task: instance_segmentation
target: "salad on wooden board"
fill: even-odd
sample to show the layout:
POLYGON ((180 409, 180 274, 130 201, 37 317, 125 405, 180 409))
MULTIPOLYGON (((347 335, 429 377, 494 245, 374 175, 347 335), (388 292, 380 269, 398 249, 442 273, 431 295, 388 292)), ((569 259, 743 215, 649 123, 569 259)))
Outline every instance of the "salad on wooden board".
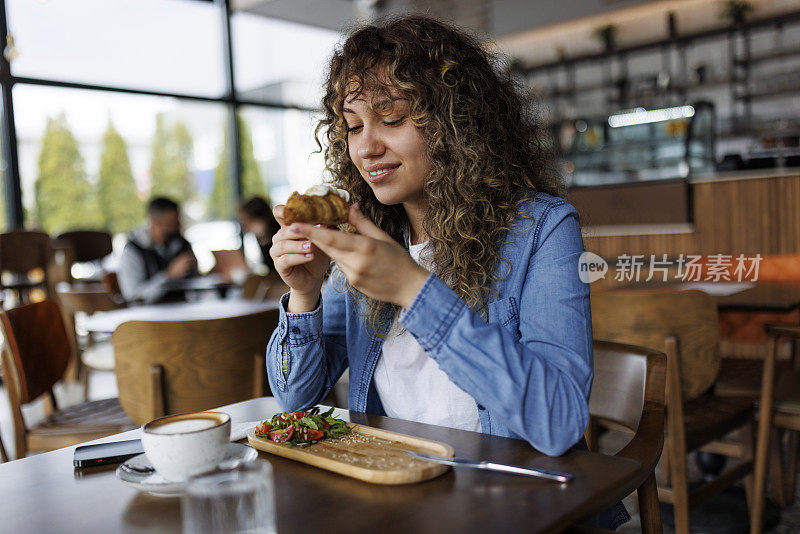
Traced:
POLYGON ((319 406, 309 411, 285 412, 276 414, 269 420, 262 421, 255 429, 255 435, 260 438, 269 439, 277 443, 285 443, 292 446, 301 445, 311 445, 321 440, 338 438, 350 433, 351 429, 344 420, 333 417, 334 407, 323 413, 319 414, 319 406))

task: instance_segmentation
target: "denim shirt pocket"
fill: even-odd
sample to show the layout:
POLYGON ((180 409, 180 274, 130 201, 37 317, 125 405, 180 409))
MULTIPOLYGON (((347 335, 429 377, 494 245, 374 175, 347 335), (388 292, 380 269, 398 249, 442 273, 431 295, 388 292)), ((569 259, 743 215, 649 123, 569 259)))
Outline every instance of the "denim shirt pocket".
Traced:
POLYGON ((488 311, 488 322, 499 324, 511 332, 519 339, 521 336, 519 329, 519 309, 516 297, 507 297, 489 303, 487 307, 488 311))

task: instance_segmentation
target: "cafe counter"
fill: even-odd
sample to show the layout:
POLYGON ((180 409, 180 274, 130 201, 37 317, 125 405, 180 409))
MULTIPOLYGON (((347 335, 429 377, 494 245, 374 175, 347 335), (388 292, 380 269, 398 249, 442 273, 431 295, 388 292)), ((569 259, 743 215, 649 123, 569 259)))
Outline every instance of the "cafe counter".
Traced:
POLYGON ((692 179, 655 182, 643 182, 571 189, 568 197, 580 212, 586 249, 608 260, 624 255, 666 254, 671 257, 687 254, 771 255, 800 253, 800 169, 788 169, 784 171, 745 171, 703 176, 692 179))

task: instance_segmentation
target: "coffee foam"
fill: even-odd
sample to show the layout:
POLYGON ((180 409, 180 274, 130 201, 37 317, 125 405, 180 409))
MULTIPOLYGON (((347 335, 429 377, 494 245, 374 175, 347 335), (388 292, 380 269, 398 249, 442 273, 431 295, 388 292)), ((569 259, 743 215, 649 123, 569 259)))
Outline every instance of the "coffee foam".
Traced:
POLYGON ((144 425, 143 432, 154 434, 179 434, 196 432, 211 428, 225 423, 231 419, 227 414, 216 412, 196 412, 163 417, 152 421, 144 425))
POLYGON ((186 419, 166 423, 161 425, 150 428, 148 431, 155 434, 174 434, 192 432, 212 427, 217 425, 219 422, 211 419, 186 419))

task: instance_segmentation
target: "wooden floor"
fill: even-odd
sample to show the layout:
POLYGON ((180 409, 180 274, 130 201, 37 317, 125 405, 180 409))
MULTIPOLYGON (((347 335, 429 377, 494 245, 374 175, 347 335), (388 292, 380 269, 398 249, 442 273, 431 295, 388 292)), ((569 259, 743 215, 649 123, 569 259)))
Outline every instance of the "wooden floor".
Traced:
MULTIPOLYGON (((691 522, 691 532, 701 534, 749 534, 749 522, 744 491, 744 486, 742 482, 715 496, 701 507, 692 510, 690 516, 691 522)), ((768 502, 766 513, 768 529, 764 530, 765 534, 800 534, 800 479, 798 479, 798 498, 793 505, 781 511, 773 502, 768 502)), ((623 534, 635 534, 641 532, 636 499, 628 496, 624 503, 632 517, 631 521, 619 528, 617 532, 623 534)), ((627 438, 622 434, 609 433, 601 438, 600 446, 602 451, 612 454, 624 446, 627 438)), ((702 475, 695 460, 695 453, 691 453, 687 465, 690 484, 702 482, 702 475)), ((671 505, 662 504, 663 534, 675 534, 672 526, 671 505)))

